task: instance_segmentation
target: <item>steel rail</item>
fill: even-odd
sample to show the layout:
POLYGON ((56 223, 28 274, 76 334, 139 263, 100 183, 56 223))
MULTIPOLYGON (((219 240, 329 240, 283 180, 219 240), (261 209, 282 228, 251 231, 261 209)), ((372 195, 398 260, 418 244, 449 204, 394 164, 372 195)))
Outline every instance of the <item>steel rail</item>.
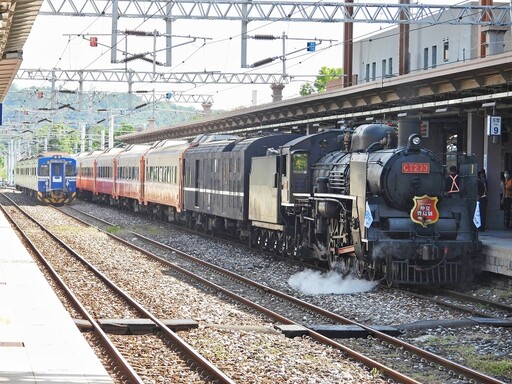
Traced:
MULTIPOLYGON (((103 231, 107 235, 133 249, 138 251, 176 271, 176 272, 192 278, 201 284, 217 291, 237 301, 266 315, 275 320, 288 325, 301 325, 277 313, 247 299, 191 272, 148 251, 117 236, 109 232, 103 231)), ((311 338, 340 350, 350 357, 364 364, 369 367, 378 369, 381 372, 393 379, 405 384, 420 384, 419 382, 358 352, 353 350, 322 335, 312 330, 308 330, 308 334, 311 338)), ((273 291, 272 289, 261 285, 234 273, 215 266, 212 264, 193 257, 173 248, 154 241, 139 234, 130 231, 126 231, 132 234, 151 243, 156 246, 162 247, 174 252, 193 262, 197 262, 216 271, 216 272, 243 282, 247 285, 256 287, 269 292, 273 291)), ((101 219, 90 216, 92 218, 107 224, 113 225, 101 219)), ((73 216, 73 218, 89 226, 90 224, 73 216)), ((80 211, 78 211, 82 214, 88 215, 80 211)))
POLYGON ((474 296, 460 292, 444 289, 440 289, 439 292, 448 295, 452 296, 457 298, 464 299, 477 303, 486 305, 498 308, 512 313, 512 305, 501 303, 478 296, 474 296))
POLYGON ((39 223, 21 208, 17 206, 19 210, 23 213, 44 231, 49 234, 52 238, 85 265, 108 286, 141 313, 153 321, 167 337, 193 360, 197 364, 206 371, 216 380, 220 383, 231 384, 236 384, 233 380, 220 370, 212 363, 205 358, 196 350, 170 329, 154 315, 113 282, 105 275, 90 263, 75 250, 69 246, 55 234, 50 230, 39 223))
MULTIPOLYGON (((108 350, 109 354, 113 358, 124 374, 133 383, 138 383, 143 384, 144 382, 129 363, 118 350, 107 335, 93 317, 65 283, 48 261, 17 223, 11 215, 10 215, 0 203, 0 208, 9 220, 21 234, 24 240, 30 247, 40 261, 51 275, 56 284, 61 288, 67 297, 86 320, 89 321, 104 347, 108 350)), ((8 197, 3 194, 1 195, 8 199, 24 214, 27 215, 21 208, 8 197)))
MULTIPOLYGON (((224 269, 206 261, 197 259, 178 250, 169 246, 162 244, 138 234, 134 233, 133 234, 153 244, 162 247, 179 254, 223 274, 270 293, 281 298, 333 320, 343 324, 354 325, 363 329, 373 336, 394 345, 408 350, 412 353, 448 368, 465 376, 476 380, 482 383, 504 384, 503 382, 494 378, 459 364, 440 356, 388 335, 373 328, 326 310, 314 305, 249 279, 230 271, 224 269)), ((310 335, 317 332, 310 330, 310 335)))

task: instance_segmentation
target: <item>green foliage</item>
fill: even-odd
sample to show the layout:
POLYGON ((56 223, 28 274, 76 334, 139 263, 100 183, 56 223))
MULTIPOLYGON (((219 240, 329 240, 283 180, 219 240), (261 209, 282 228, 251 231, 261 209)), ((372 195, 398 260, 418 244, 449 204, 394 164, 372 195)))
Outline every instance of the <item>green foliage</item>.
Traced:
POLYGON ((316 92, 316 90, 312 84, 310 83, 305 83, 301 85, 300 90, 299 92, 301 96, 304 96, 309 95, 316 92))
POLYGON ((154 103, 146 103, 145 99, 136 95, 132 95, 132 100, 128 94, 103 93, 97 91, 92 108, 82 106, 82 110, 72 100, 70 104, 55 103, 56 110, 52 113, 45 111, 50 107, 52 91, 50 88, 40 88, 36 87, 22 88, 13 83, 3 103, 3 112, 4 122, 12 122, 9 129, 0 132, 0 145, 12 136, 24 143, 22 150, 25 155, 29 153, 28 146, 32 154, 43 152, 46 145, 48 150, 76 153, 80 150, 80 126, 87 122, 85 145, 87 151, 91 145, 91 150, 100 149, 102 133, 107 144, 110 118, 114 114, 114 146, 122 145, 118 137, 144 129, 147 125, 148 119, 154 118, 158 127, 167 126, 187 121, 198 115, 202 115, 202 111, 194 106, 179 106, 168 101, 160 100, 154 103), (128 110, 129 103, 133 106, 146 106, 128 110), (43 98, 38 97, 38 92, 42 92, 43 98))
POLYGON ((300 95, 305 96, 316 92, 320 93, 325 91, 327 83, 330 80, 342 77, 343 73, 343 68, 331 68, 324 66, 319 70, 318 75, 315 80, 313 84, 307 83, 303 84, 300 89, 300 95))

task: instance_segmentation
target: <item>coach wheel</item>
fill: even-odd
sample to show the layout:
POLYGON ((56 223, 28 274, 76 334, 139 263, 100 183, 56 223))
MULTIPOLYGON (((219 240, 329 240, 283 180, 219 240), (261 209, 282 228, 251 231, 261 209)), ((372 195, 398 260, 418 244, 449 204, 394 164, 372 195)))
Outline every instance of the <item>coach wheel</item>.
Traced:
POLYGON ((270 237, 270 243, 271 249, 274 253, 278 254, 279 252, 279 242, 278 237, 275 232, 271 232, 270 237))
POLYGON ((265 250, 269 250, 270 248, 270 242, 269 235, 268 231, 264 231, 263 240, 263 249, 265 250))
POLYGON ((292 237, 290 236, 285 236, 284 239, 284 252, 283 254, 287 257, 292 257, 292 251, 294 247, 294 242, 292 237))
POLYGON ((280 233, 279 232, 276 236, 276 253, 279 255, 284 255, 286 250, 285 241, 283 235, 280 233))
POLYGON ((263 235, 262 237, 261 231, 258 231, 256 235, 256 238, 255 242, 256 248, 261 249, 262 249, 263 235))

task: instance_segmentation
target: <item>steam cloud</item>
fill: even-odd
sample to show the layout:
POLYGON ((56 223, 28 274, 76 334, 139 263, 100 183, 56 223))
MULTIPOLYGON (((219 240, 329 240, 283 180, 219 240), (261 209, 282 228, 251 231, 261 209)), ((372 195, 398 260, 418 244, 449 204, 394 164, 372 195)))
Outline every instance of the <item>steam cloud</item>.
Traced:
POLYGON ((352 293, 365 292, 369 291, 379 284, 377 281, 369 281, 357 279, 351 276, 344 278, 333 270, 325 274, 317 271, 305 270, 291 276, 288 281, 291 287, 298 291, 308 295, 331 294, 348 294, 352 293))

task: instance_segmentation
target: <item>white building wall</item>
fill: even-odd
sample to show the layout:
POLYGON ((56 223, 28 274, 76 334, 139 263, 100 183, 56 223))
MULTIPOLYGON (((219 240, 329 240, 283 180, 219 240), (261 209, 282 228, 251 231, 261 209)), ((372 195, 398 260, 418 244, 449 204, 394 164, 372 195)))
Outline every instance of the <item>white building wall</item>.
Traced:
MULTIPOLYGON (((434 25, 413 24, 410 26, 409 39, 410 66, 409 73, 430 69, 441 66, 475 59, 479 57, 480 52, 479 45, 480 27, 468 25, 451 25, 447 23, 434 25)), ((399 61, 399 26, 353 42, 353 73, 357 74, 359 83, 379 81, 386 77, 398 75, 399 61)), ((503 37, 505 45, 504 52, 512 49, 510 28, 503 37)))

